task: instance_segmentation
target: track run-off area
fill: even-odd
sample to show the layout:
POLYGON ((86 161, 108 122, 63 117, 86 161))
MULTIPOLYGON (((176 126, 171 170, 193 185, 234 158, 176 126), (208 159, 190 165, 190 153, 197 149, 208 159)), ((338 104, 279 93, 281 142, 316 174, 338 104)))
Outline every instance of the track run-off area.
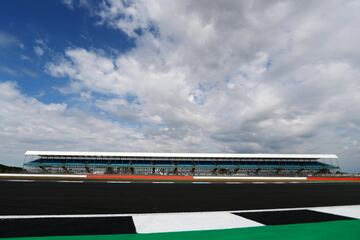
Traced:
POLYGON ((150 180, 146 182, 108 179, 104 180, 64 179, 0 179, 0 237, 32 237, 24 239, 37 239, 42 236, 55 236, 55 239, 116 239, 120 240, 183 239, 290 239, 360 239, 360 198, 360 181, 351 182, 283 181, 259 181, 250 182, 186 181, 150 180))

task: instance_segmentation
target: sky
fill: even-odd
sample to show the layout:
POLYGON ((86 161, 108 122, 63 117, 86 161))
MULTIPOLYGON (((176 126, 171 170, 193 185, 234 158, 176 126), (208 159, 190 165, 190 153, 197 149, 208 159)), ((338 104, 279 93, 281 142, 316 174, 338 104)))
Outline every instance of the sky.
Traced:
POLYGON ((153 0, 139 1, 43 0, 33 1, 5 0, 0 2, 0 163, 19 166, 23 163, 25 150, 111 151, 266 153, 333 153, 339 155, 339 163, 344 171, 360 172, 360 25, 360 0, 287 1, 265 0, 261 1, 215 0, 153 0))

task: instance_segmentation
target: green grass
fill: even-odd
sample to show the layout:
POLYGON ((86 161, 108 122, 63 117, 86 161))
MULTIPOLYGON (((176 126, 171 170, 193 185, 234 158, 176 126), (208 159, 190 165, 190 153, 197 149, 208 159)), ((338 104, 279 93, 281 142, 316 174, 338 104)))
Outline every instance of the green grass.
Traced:
POLYGON ((130 234, 108 235, 75 236, 38 237, 24 238, 9 238, 15 240, 25 239, 28 240, 82 240, 184 240, 212 240, 216 239, 227 240, 267 240, 271 239, 282 240, 288 239, 295 240, 342 240, 347 239, 360 240, 360 220, 346 220, 340 221, 315 223, 297 224, 287 225, 271 226, 244 228, 221 230, 195 231, 187 232, 158 233, 152 234, 130 234))

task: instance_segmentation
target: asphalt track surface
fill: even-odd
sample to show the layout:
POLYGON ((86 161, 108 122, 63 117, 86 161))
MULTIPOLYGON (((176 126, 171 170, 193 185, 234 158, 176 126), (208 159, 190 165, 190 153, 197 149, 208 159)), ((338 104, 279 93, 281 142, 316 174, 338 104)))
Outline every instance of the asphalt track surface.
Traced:
POLYGON ((206 211, 223 211, 240 210, 286 208, 309 207, 344 205, 353 205, 360 204, 360 183, 308 183, 286 184, 252 184, 248 183, 240 184, 193 184, 189 183, 177 184, 162 184, 140 183, 117 184, 90 182, 78 183, 48 182, 18 182, 0 181, 0 215, 39 215, 62 214, 102 214, 143 213, 183 212, 206 211))

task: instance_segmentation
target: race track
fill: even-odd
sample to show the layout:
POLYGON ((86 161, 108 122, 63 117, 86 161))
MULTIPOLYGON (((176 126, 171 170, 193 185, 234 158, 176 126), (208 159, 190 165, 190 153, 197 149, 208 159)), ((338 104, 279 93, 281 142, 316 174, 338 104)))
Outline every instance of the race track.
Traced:
POLYGON ((276 184, 272 183, 256 184, 247 183, 239 184, 209 184, 177 183, 171 184, 161 183, 157 184, 151 183, 128 183, 84 182, 80 183, 74 182, 70 183, 64 182, 22 182, 0 181, 0 215, 28 215, 71 214, 106 214, 139 213, 189 212, 204 211, 225 211, 255 209, 291 208, 345 205, 360 205, 360 183, 300 183, 292 184, 288 183, 276 184))

